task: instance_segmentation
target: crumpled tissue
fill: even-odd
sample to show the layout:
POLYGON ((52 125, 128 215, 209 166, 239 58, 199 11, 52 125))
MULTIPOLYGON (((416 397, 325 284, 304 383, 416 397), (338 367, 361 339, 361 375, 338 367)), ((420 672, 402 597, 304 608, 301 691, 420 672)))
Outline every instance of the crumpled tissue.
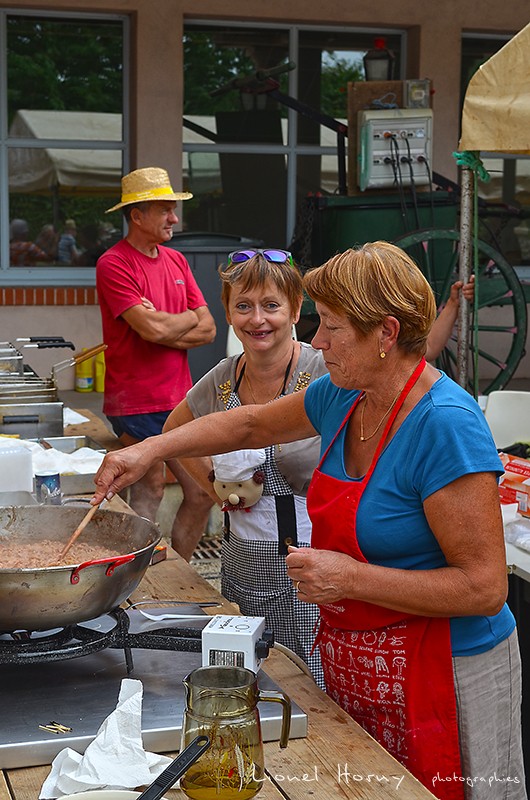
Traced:
POLYGON ((63 412, 63 423, 65 427, 69 425, 79 424, 90 421, 88 418, 81 414, 68 407, 64 407, 63 412))
POLYGON ((116 708, 104 721, 83 755, 70 748, 63 749, 53 760, 50 772, 42 786, 39 797, 49 799, 94 789, 133 789, 151 784, 171 762, 172 758, 144 751, 141 730, 141 717, 143 693, 143 686, 140 680, 123 679, 116 708))

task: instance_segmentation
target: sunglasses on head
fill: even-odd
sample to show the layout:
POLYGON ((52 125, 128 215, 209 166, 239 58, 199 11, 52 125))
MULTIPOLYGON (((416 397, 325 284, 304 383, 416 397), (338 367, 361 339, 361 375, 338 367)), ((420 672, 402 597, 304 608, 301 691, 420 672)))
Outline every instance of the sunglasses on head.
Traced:
POLYGON ((234 264, 243 263, 258 255, 262 255, 265 260, 271 263, 276 263, 281 264, 288 263, 292 266, 294 266, 293 258, 291 253, 287 251, 278 249, 248 249, 235 251, 229 254, 228 261, 228 265, 234 264))

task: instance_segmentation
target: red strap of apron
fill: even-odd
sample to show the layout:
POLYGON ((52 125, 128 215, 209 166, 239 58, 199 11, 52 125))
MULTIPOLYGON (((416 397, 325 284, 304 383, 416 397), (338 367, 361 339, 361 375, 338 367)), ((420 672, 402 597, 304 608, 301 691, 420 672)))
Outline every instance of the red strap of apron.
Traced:
MULTIPOLYGON (((337 549, 350 555, 362 563, 367 561, 357 542, 355 521, 358 505, 372 475, 393 423, 408 394, 422 373, 426 363, 423 357, 407 381, 391 414, 376 449, 369 468, 362 481, 343 481, 320 472, 320 466, 330 448, 352 413, 361 396, 356 399, 315 471, 308 495, 308 510, 313 523, 312 546, 324 546, 319 534, 323 533, 330 549, 337 549), (322 498, 322 491, 329 496, 333 495, 338 502, 345 493, 350 513, 345 516, 349 524, 348 532, 350 547, 344 547, 344 540, 339 544, 333 542, 334 532, 326 528, 326 523, 319 519, 319 494, 322 498)), ((375 628, 382 625, 392 624, 412 615, 361 600, 343 599, 342 601, 321 606, 321 615, 332 626, 348 628, 356 620, 356 626, 360 628, 375 628)))
POLYGON ((378 459, 384 446, 390 430, 406 398, 422 373, 426 365, 426 359, 422 358, 407 382, 399 397, 397 402, 388 419, 381 437, 375 452, 369 469, 363 480, 363 484, 367 484, 375 468, 378 459))
MULTIPOLYGON (((388 420, 373 457, 372 462, 367 473, 364 477, 362 483, 363 486, 367 483, 373 472, 380 454, 383 448, 390 429, 406 398, 422 373, 426 365, 426 359, 422 358, 405 385, 391 414, 388 420)), ((318 464, 316 469, 319 470, 321 466, 340 433, 349 420, 358 404, 365 395, 362 391, 356 398, 322 456, 318 464)))

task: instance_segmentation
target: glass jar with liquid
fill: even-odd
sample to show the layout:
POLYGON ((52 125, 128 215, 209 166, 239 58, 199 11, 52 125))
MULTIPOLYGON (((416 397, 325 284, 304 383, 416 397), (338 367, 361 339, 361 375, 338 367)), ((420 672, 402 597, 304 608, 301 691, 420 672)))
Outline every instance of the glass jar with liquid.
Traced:
POLYGON ((257 705, 259 701, 272 701, 282 703, 282 727, 279 746, 285 747, 288 741, 291 713, 290 699, 281 692, 259 691, 256 673, 244 668, 223 666, 209 666, 195 670, 183 680, 186 690, 186 707, 183 720, 181 750, 198 735, 207 735, 211 742, 210 748, 197 763, 192 766, 180 780, 180 789, 193 800, 248 800, 259 792, 265 778, 263 748, 259 715, 257 705))

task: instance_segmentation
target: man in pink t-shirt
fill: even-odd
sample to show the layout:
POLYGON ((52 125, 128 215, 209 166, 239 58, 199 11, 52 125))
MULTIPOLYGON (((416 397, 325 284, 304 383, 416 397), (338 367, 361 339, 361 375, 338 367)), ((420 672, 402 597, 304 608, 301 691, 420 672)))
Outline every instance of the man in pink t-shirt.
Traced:
MULTIPOLYGON (((127 236, 99 257, 96 268, 96 283, 102 319, 103 337, 107 346, 104 404, 103 409, 121 443, 126 446, 160 433, 167 416, 184 397, 192 384, 187 355, 188 349, 210 343, 215 337, 215 323, 187 262, 181 253, 158 245, 171 239, 174 226, 178 221, 175 211, 176 201, 191 198, 190 193, 174 193, 166 170, 146 167, 123 177, 121 202, 108 211, 122 209, 128 225, 127 236)), ((184 498, 173 523, 172 546, 188 560, 193 553, 189 543, 196 540, 196 530, 204 531, 212 501, 176 460, 168 460, 168 465, 180 484, 184 498)), ((130 503, 137 513, 154 520, 165 486, 164 464, 154 466, 131 490, 130 503)))

